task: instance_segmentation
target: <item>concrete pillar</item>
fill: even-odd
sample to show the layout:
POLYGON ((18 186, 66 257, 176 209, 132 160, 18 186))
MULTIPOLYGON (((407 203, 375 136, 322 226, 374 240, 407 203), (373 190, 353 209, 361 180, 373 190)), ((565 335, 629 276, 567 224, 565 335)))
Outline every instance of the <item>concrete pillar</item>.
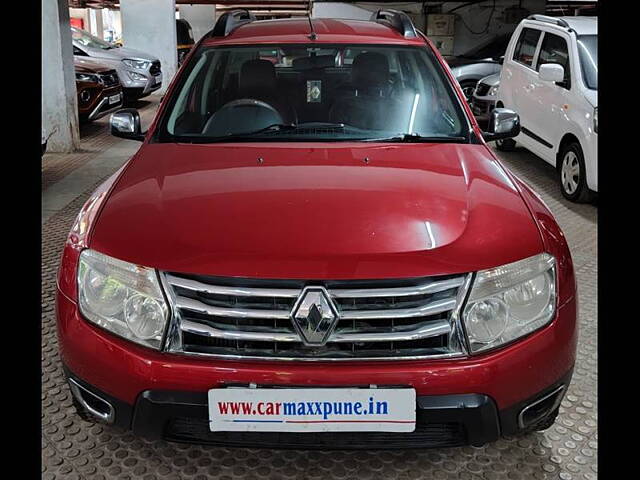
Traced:
POLYGON ((121 0, 120 6, 124 46, 143 51, 158 58, 161 62, 163 76, 162 87, 157 92, 161 94, 165 92, 177 70, 177 50, 175 4, 175 0, 121 0))
POLYGON ((91 26, 91 33, 101 39, 104 39, 104 27, 103 20, 102 9, 89 9, 89 18, 91 26))
POLYGON ((181 4, 179 6, 180 18, 186 20, 191 26, 194 39, 196 43, 208 32, 213 29, 215 22, 216 10, 215 5, 189 5, 181 4))
POLYGON ((76 150, 80 146, 74 66, 68 0, 48 0, 41 3, 42 22, 41 27, 42 67, 41 90, 41 120, 45 135, 49 138, 47 150, 53 152, 70 152, 76 150))

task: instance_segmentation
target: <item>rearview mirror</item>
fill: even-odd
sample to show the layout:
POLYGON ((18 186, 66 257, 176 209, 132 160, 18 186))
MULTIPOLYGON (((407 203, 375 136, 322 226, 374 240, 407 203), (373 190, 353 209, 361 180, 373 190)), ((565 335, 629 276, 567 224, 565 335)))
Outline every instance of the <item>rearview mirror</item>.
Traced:
POLYGON ((519 135, 520 131, 520 119, 518 114, 512 110, 504 108, 495 108, 490 114, 487 131, 483 132, 483 138, 487 141, 491 141, 515 137, 519 135))
POLYGON ((141 125, 139 113, 136 109, 130 108, 125 108, 117 111, 111 115, 110 120, 111 134, 117 137, 139 141, 143 141, 145 136, 141 129, 141 125))
POLYGON ((554 82, 562 82, 564 79, 564 70, 563 66, 558 64, 552 63, 547 63, 541 65, 539 69, 539 79, 543 81, 554 82))

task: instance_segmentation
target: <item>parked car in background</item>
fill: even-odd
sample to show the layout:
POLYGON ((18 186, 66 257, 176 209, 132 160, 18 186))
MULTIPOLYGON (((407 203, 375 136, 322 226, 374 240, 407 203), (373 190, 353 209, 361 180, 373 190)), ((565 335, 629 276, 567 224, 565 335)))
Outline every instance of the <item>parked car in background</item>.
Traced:
POLYGON ((88 32, 71 26, 75 57, 92 57, 116 70, 122 85, 126 101, 132 101, 146 96, 161 87, 162 83, 161 61, 154 56, 126 47, 119 47, 92 35, 88 32))
POLYGON ((461 92, 440 54, 404 13, 385 9, 374 13, 372 20, 297 18, 257 21, 249 11, 226 12, 177 74, 150 130, 143 133, 136 109, 125 109, 110 116, 113 135, 141 142, 138 152, 94 193, 81 210, 64 247, 57 283, 56 310, 60 352, 76 408, 82 416, 133 430, 137 435, 179 442, 297 448, 419 448, 486 444, 507 435, 543 430, 552 426, 573 373, 577 340, 577 293, 571 257, 565 238, 549 210, 529 188, 502 165, 486 141, 516 136, 520 126, 516 112, 496 108, 485 132, 472 119, 461 92), (273 58, 294 58, 274 65, 273 58))
POLYGON ((79 122, 89 122, 97 119, 121 107, 123 103, 123 91, 116 70, 111 67, 89 57, 74 57, 79 122))
POLYGON ((183 19, 176 19, 177 50, 178 58, 178 63, 180 66, 195 43, 192 32, 192 29, 189 23, 183 19))
POLYGON ((597 17, 550 17, 542 15, 533 15, 519 24, 508 47, 501 75, 496 106, 513 109, 520 114, 522 125, 521 134, 516 138, 501 142, 498 147, 504 149, 513 148, 517 142, 555 167, 563 195, 573 202, 587 202, 598 189, 598 72, 597 17))
POLYGON ((481 79, 489 75, 500 72, 501 68, 501 62, 510 38, 512 34, 501 34, 475 47, 460 55, 444 57, 446 60, 463 91, 468 102, 470 102, 474 92, 477 82, 481 79))
POLYGON ((472 100, 470 105, 477 120, 483 121, 487 120, 491 111, 495 108, 497 91, 499 87, 500 78, 500 74, 496 73, 482 79, 478 82, 473 94, 472 100))

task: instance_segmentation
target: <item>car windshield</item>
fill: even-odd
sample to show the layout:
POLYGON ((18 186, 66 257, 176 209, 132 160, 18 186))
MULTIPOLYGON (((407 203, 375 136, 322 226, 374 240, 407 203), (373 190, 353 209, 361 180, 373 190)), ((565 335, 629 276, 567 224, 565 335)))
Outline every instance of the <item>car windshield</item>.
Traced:
POLYGON ((597 35, 584 35, 579 37, 577 43, 584 82, 588 89, 598 90, 598 50, 597 35))
POLYGON ((86 31, 71 27, 72 35, 73 40, 77 42, 81 45, 86 47, 106 50, 114 48, 113 45, 99 38, 92 35, 86 31))
POLYGON ((461 142, 468 141, 469 125, 444 71, 431 51, 425 48, 356 45, 320 46, 296 45, 261 45, 249 47, 222 47, 204 48, 191 59, 166 110, 160 129, 160 141, 184 142, 245 141, 347 141, 424 141, 461 142))

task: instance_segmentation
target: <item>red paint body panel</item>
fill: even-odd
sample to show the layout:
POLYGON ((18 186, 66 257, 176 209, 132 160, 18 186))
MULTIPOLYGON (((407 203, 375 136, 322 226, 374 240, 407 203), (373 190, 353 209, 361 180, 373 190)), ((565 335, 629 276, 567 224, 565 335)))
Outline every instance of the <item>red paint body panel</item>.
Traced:
POLYGON ((412 277, 473 271, 508 263, 544 251, 540 235, 528 209, 500 165, 489 156, 483 145, 428 144, 242 144, 230 145, 197 145, 147 144, 113 188, 90 238, 90 247, 113 257, 164 270, 240 277, 334 279, 412 277))
POLYGON ((494 352, 467 359, 418 361, 342 362, 285 362, 235 361, 193 358, 156 352, 130 343, 91 326, 79 316, 76 304, 60 293, 57 298, 59 343, 65 364, 77 375, 110 395, 132 404, 141 392, 148 389, 206 392, 210 388, 230 383, 324 386, 333 385, 410 385, 416 388, 416 395, 431 395, 465 393, 481 393, 491 396, 502 409, 530 397, 555 382, 574 366, 577 335, 575 324, 575 301, 571 301, 561 308, 551 325, 516 343, 494 352))

